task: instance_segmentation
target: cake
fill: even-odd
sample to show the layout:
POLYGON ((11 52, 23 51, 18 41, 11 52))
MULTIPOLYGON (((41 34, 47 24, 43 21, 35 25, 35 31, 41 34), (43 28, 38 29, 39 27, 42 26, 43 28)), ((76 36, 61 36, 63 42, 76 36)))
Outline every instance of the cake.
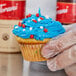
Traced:
POLYGON ((18 42, 19 43, 22 54, 25 60, 30 61, 34 61, 32 62, 37 61, 46 61, 47 59, 42 56, 41 53, 41 48, 51 39, 59 35, 64 33, 65 31, 65 30, 60 22, 56 21, 51 18, 47 16, 43 16, 41 13, 40 8, 38 12, 39 13, 34 14, 30 14, 26 15, 26 18, 21 21, 20 21, 18 25, 14 25, 13 32, 14 36, 15 34, 16 39, 18 42))

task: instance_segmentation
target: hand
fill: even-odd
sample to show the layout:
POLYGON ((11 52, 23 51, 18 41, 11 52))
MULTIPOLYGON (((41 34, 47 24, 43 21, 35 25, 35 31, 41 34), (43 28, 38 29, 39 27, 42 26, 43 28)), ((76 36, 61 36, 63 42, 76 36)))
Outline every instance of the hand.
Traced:
POLYGON ((74 24, 74 28, 72 24, 71 28, 69 27, 70 28, 65 30, 68 31, 64 34, 62 35, 64 36, 57 37, 57 39, 49 41, 42 49, 42 54, 45 58, 49 58, 48 62, 47 60, 47 64, 48 68, 52 71, 55 71, 63 69, 72 65, 76 63, 76 24, 74 24), (51 58, 52 57, 54 58, 51 58))
POLYGON ((70 66, 65 68, 65 71, 68 76, 76 76, 76 64, 74 64, 70 66))

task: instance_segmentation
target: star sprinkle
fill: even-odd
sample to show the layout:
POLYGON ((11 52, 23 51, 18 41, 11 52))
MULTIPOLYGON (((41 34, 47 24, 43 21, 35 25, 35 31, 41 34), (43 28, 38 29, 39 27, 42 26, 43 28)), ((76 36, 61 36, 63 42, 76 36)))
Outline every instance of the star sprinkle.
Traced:
POLYGON ((18 27, 19 26, 14 27, 17 29, 18 27))
POLYGON ((45 19, 41 17, 39 18, 38 19, 39 23, 42 19, 43 20, 45 19))
POLYGON ((39 13, 38 14, 37 12, 36 17, 39 17, 39 13))
POLYGON ((26 15, 26 18, 28 18, 28 15, 26 15))
POLYGON ((37 51, 34 52, 37 54, 37 51))
POLYGON ((44 31, 45 33, 48 32, 48 29, 45 28, 44 31))
POLYGON ((29 14, 28 17, 31 17, 32 15, 33 14, 29 14))
POLYGON ((37 23, 37 21, 33 19, 32 21, 36 23, 37 23))
POLYGON ((48 19, 49 19, 49 16, 48 15, 44 16, 48 19))
POLYGON ((43 26, 40 26, 40 29, 43 29, 43 26))
POLYGON ((33 14, 30 14, 26 15, 26 18, 33 16, 31 15, 33 14))
POLYGON ((30 32, 32 29, 32 27, 30 27, 30 32))
POLYGON ((41 20, 44 20, 44 18, 40 17, 41 20))
POLYGON ((39 17, 38 19, 39 23, 41 20, 39 17))
POLYGON ((21 28, 22 24, 20 21, 18 25, 19 26, 20 26, 21 28))
POLYGON ((25 29, 22 30, 25 31, 25 29))
POLYGON ((25 28, 25 25, 23 23, 22 27, 25 28))
POLYGON ((30 38, 34 38, 34 35, 30 35, 30 38))

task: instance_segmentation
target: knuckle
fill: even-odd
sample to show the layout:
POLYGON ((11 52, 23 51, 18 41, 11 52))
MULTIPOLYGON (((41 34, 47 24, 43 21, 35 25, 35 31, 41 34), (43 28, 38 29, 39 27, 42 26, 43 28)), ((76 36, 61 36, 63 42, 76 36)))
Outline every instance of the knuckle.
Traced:
POLYGON ((70 55, 68 55, 70 59, 74 59, 72 60, 76 59, 76 45, 74 46, 72 46, 71 49, 70 48, 68 54, 70 55))
POLYGON ((72 57, 75 57, 76 59, 76 45, 72 47, 72 57))
POLYGON ((72 29, 73 36, 76 36, 76 29, 74 29, 76 28, 72 29))
POLYGON ((57 40, 50 41, 49 46, 50 44, 50 49, 52 49, 56 51, 61 51, 63 48, 63 40, 59 40, 61 39, 57 40))
POLYGON ((58 40, 56 45, 55 48, 59 51, 63 49, 63 41, 62 40, 58 40))
POLYGON ((66 35, 63 36, 55 40, 51 40, 48 44, 50 47, 49 46, 50 50, 54 50, 58 52, 63 51, 66 47, 66 46, 70 40, 68 39, 68 35, 66 38, 66 35))
POLYGON ((61 59, 63 58, 57 57, 57 59, 56 59, 58 67, 62 68, 64 64, 63 60, 61 59))

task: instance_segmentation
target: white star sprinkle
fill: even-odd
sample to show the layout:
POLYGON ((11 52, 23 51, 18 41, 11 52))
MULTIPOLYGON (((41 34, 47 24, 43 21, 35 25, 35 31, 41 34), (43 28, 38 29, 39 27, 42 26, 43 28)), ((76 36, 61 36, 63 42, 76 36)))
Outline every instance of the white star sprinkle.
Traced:
POLYGON ((32 29, 32 27, 30 27, 30 32, 32 29))
POLYGON ((41 29, 43 29, 43 26, 40 26, 41 29))
POLYGON ((25 31, 25 29, 22 30, 25 31))
POLYGON ((49 16, 48 15, 44 16, 48 19, 49 19, 49 16))
POLYGON ((19 26, 14 27, 17 29, 18 27, 19 26))
POLYGON ((40 17, 39 19, 38 17, 38 21, 41 21, 40 17))
POLYGON ((19 22, 22 23, 22 21, 19 22))

